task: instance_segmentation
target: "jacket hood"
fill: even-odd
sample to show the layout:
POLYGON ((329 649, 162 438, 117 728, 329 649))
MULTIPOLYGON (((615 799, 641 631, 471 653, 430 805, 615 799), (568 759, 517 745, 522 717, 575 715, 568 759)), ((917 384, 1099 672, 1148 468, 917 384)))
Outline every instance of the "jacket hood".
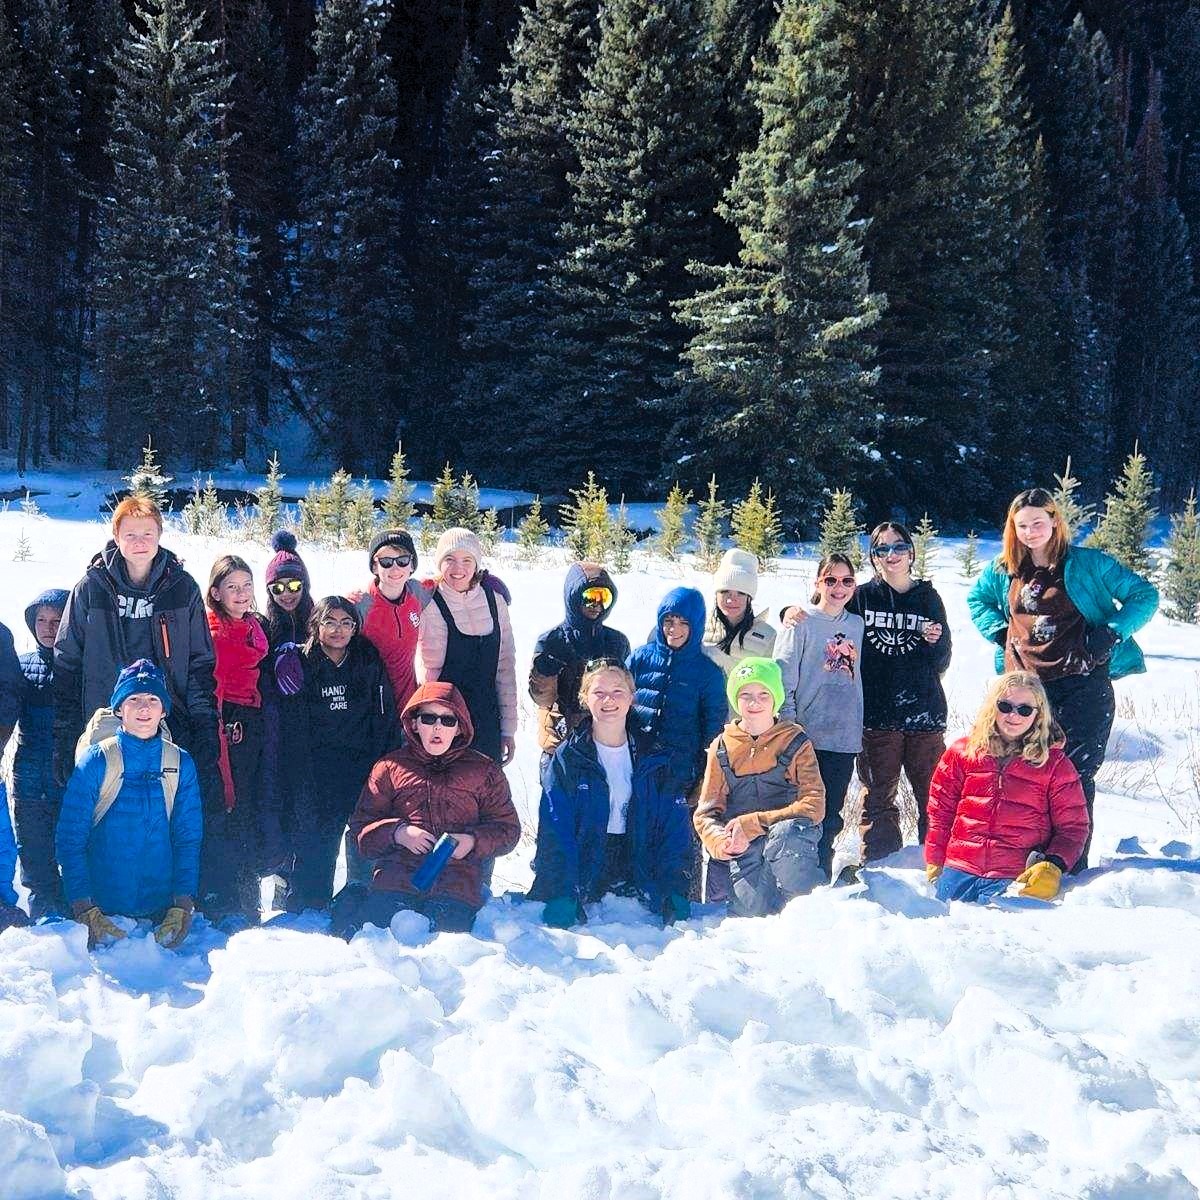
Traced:
POLYGON ((69 594, 65 589, 51 589, 44 590, 24 610, 25 622, 31 634, 34 634, 36 640, 35 624, 36 614, 39 607, 46 606, 58 609, 60 613, 65 609, 69 594))
POLYGON ((615 605, 618 594, 616 586, 605 568, 598 564, 587 562, 578 562, 571 565, 565 578, 563 591, 567 626, 589 631, 602 624, 615 605), (612 594, 612 603, 595 618, 589 618, 582 612, 582 594, 585 589, 594 586, 608 588, 612 594))
POLYGON ((664 649, 671 652, 662 631, 662 622, 665 617, 673 614, 681 617, 689 623, 689 636, 684 645, 673 653, 681 655, 702 654, 702 642, 706 620, 706 605, 702 595, 696 588, 678 587, 668 592, 658 606, 655 627, 651 640, 664 649))
POLYGON ((466 703, 458 689, 450 683, 438 681, 425 683, 415 691, 402 710, 401 717, 405 739, 404 752, 423 765, 447 764, 456 760, 470 747, 474 736, 473 724, 466 703), (438 756, 430 755, 424 748, 417 730, 416 712, 424 703, 438 702, 451 708, 458 718, 459 726, 450 748, 445 754, 438 756))

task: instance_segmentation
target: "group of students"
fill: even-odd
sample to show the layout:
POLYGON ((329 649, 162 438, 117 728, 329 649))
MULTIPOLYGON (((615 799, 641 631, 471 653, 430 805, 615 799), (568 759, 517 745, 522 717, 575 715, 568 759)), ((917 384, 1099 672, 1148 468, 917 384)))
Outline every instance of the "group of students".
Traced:
MULTIPOLYGON (((183 942, 196 909, 230 927, 258 921, 261 879, 283 879, 276 907, 330 909, 332 929, 343 934, 411 908, 440 929, 469 930, 488 894, 494 860, 515 847, 521 831, 503 769, 514 754, 518 701, 509 596, 470 530, 448 529, 437 542, 434 579, 416 581, 417 551, 406 530, 385 530, 371 542, 367 590, 315 600, 293 537, 277 534, 260 616, 250 566, 229 554, 214 563, 205 595, 160 541, 162 516, 150 501, 133 496, 116 507, 112 540, 71 592, 44 592, 25 613, 38 649, 17 660, 7 629, 0 638, 0 737, 19 727, 12 780, 23 884, 30 890, 30 918, 71 916, 87 925, 93 945, 125 936, 113 915, 151 919, 164 946, 183 942), (334 869, 344 842, 348 883, 334 897, 334 869)), ((884 521, 869 536, 872 579, 860 587, 847 555, 822 558, 808 602, 781 610, 778 631, 753 607, 759 581, 755 556, 730 549, 717 569, 711 611, 696 588, 675 587, 660 602, 652 635, 636 650, 608 621, 618 597, 614 579, 597 563, 572 564, 564 581, 565 620, 537 640, 529 680, 543 752, 532 900, 543 902, 545 923, 565 928, 587 920, 587 906, 609 892, 636 897, 668 923, 688 917, 692 901, 724 902, 735 915, 766 915, 833 876, 834 849, 853 772, 863 782, 862 861, 884 858, 903 844, 896 791, 905 773, 915 795, 928 879, 943 899, 992 899, 1018 881, 1021 895, 1052 899, 1064 873, 1086 867, 1095 779, 1114 715, 1112 679, 1145 667, 1133 635, 1156 611, 1155 587, 1102 552, 1073 546, 1049 492, 1031 488, 1009 505, 1000 555, 981 573, 968 598, 974 625, 996 644, 998 671, 969 735, 946 747, 947 705, 941 682, 952 652, 944 606, 931 582, 913 579, 914 542, 902 524, 884 521)), ((0 925, 27 920, 10 885, 14 845, 4 804, 0 827, 0 925)))

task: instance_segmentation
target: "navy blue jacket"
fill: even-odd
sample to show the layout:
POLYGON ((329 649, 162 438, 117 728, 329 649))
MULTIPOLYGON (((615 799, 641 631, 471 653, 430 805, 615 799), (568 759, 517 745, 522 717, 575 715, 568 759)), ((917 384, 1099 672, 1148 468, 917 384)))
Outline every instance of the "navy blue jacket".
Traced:
POLYGON ((20 701, 23 688, 23 679, 11 632, 4 624, 0 623, 0 753, 19 717, 20 701))
MULTIPOLYGON (((588 717, 544 763, 531 900, 573 897, 581 902, 596 899, 604 866, 610 805, 607 778, 599 761, 588 717)), ((632 795, 626 813, 626 835, 629 845, 630 880, 656 912, 669 894, 687 895, 692 851, 691 826, 686 802, 672 789, 666 755, 641 755, 633 745, 632 795)))
POLYGON ((723 728, 728 715, 725 679, 720 667, 704 654, 702 642, 706 618, 705 601, 697 589, 680 587, 670 591, 659 605, 655 629, 648 642, 633 652, 628 661, 636 686, 632 715, 637 741, 643 751, 664 750, 669 756, 673 785, 679 794, 689 793, 703 775, 706 749, 723 728), (689 639, 680 649, 671 650, 661 632, 663 618, 672 614, 683 617, 690 625, 689 639))
POLYGON ((88 897, 105 912, 136 917, 156 916, 170 906, 176 896, 196 896, 202 831, 202 804, 192 756, 181 750, 180 778, 172 813, 168 822, 161 780, 161 738, 142 739, 119 732, 125 779, 113 804, 98 825, 92 826, 93 816, 106 765, 99 745, 93 746, 73 772, 66 787, 56 833, 56 853, 69 903, 88 897))
POLYGON ((17 859, 17 847, 10 819, 7 794, 2 780, 0 780, 0 902, 16 906, 17 897, 13 883, 17 859))
MULTIPOLYGON (((18 733, 13 764, 13 794, 17 801, 56 802, 61 801, 62 789, 55 781, 53 772, 54 730, 53 650, 39 645, 36 649, 20 656, 19 661, 24 679, 18 733)), ((36 641, 36 615, 39 608, 45 606, 63 610, 69 594, 63 589, 47 589, 25 608, 25 621, 36 641)))

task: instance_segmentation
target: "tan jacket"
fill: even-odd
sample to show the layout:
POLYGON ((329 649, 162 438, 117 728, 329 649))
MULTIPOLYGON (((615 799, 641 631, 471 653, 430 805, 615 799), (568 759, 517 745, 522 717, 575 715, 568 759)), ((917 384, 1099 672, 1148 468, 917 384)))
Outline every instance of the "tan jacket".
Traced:
MULTIPOLYGON (((801 728, 793 722, 779 721, 756 739, 744 731, 738 722, 730 722, 708 749, 706 767, 693 819, 696 832, 711 855, 724 841, 726 823, 724 819, 729 792, 725 776, 717 757, 717 742, 723 737, 731 769, 739 777, 767 772, 774 768, 780 755, 801 728)), ((753 840, 764 835, 769 827, 783 820, 803 817, 818 825, 825 815, 825 792, 813 746, 807 740, 791 760, 786 777, 795 787, 795 800, 785 807, 768 811, 746 813, 736 818, 747 838, 753 840)))
POLYGON ((714 605, 708 616, 704 633, 703 648, 705 655, 715 662, 727 677, 732 667, 743 658, 748 656, 773 657, 777 631, 766 621, 766 611, 758 615, 741 645, 736 637, 731 644, 731 653, 725 654, 719 646, 726 634, 726 629, 717 613, 714 605))

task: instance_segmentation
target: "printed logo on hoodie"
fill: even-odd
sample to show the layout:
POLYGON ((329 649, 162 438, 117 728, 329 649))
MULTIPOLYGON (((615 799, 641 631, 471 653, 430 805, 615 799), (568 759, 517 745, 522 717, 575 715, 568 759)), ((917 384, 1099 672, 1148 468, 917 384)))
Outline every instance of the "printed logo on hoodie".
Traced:
POLYGON ((118 611, 121 618, 140 619, 149 618, 153 612, 153 600, 143 596, 130 596, 123 594, 118 594, 118 611))

